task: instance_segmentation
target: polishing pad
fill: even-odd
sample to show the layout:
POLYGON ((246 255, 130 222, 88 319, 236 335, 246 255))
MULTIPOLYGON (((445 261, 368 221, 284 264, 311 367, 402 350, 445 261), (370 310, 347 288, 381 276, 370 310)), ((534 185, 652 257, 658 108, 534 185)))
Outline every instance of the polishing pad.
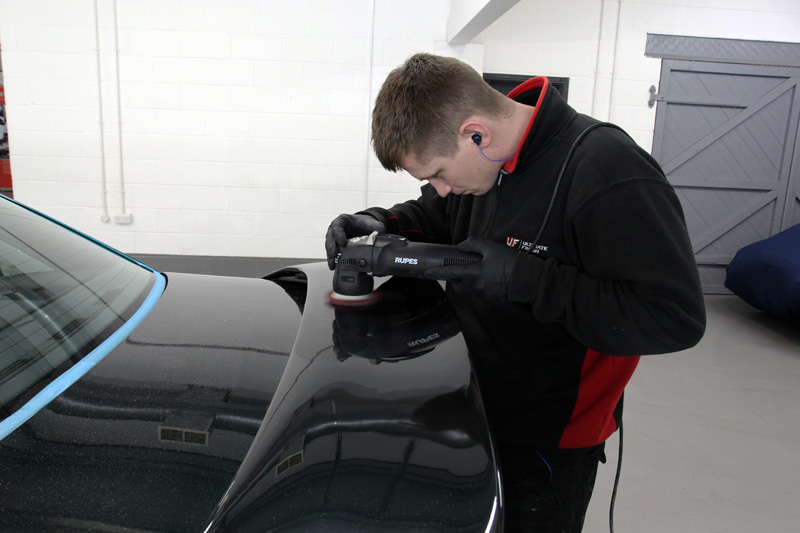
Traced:
POLYGON ((381 293, 378 291, 373 291, 365 295, 359 295, 353 296, 340 294, 334 291, 330 291, 327 295, 327 299, 330 304, 336 307, 362 307, 374 305, 381 300, 381 293))

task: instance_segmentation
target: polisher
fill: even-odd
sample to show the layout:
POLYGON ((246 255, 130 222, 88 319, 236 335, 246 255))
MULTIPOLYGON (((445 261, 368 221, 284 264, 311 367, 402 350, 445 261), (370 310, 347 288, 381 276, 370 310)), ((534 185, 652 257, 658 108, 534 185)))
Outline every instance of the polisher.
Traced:
POLYGON ((381 299, 380 291, 373 291, 374 283, 373 276, 394 276, 423 279, 427 270, 437 267, 477 263, 482 257, 478 254, 460 251, 455 246, 427 243, 412 242, 403 237, 375 232, 369 235, 352 238, 341 250, 336 262, 333 280, 333 289, 328 295, 328 301, 335 306, 358 307, 368 306, 376 303, 381 299))

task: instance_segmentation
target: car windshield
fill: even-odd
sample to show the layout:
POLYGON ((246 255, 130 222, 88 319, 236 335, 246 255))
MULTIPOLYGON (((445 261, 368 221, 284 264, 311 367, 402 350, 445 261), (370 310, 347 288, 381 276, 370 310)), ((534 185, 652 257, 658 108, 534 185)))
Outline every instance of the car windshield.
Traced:
POLYGON ((0 197, 0 420, 4 419, 54 379, 68 370, 107 338, 129 318, 146 297, 155 280, 155 274, 131 260, 37 213, 27 209, 4 197, 0 197))

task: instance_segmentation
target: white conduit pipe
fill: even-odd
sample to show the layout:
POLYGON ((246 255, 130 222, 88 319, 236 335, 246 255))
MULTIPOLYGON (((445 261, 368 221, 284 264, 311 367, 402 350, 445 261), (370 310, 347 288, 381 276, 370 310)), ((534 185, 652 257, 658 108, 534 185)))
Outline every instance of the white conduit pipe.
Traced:
POLYGON ((600 13, 597 37, 597 47, 594 74, 594 79, 591 102, 590 116, 594 116, 595 112, 599 74, 602 38, 602 33, 604 17, 605 4, 605 0, 601 0, 600 5, 600 13))
POLYGON ((110 218, 108 209, 106 168, 105 170, 106 158, 104 144, 104 125, 103 110, 102 87, 100 44, 100 36, 98 10, 98 0, 94 0, 94 7, 95 27, 96 49, 97 72, 98 92, 98 114, 100 134, 101 182, 101 188, 103 212, 101 216, 102 222, 108 222, 110 218))
MULTIPOLYGON (((600 65, 600 60, 602 44, 602 33, 606 0, 602 0, 600 7, 600 20, 597 41, 597 47, 594 76, 594 82, 591 105, 590 115, 595 117, 597 98, 597 91, 599 83, 600 65)), ((620 18, 621 6, 622 0, 617 0, 617 7, 615 33, 612 51, 612 63, 610 75, 610 81, 608 102, 607 121, 611 121, 611 109, 615 77, 618 44, 619 38, 620 18)))
POLYGON ((371 145, 371 114, 372 108, 371 101, 373 70, 374 36, 375 0, 372 0, 370 10, 369 40, 367 73, 368 79, 366 102, 367 109, 366 112, 366 144, 364 159, 363 209, 367 208, 369 188, 369 165, 371 145))
POLYGON ((119 171, 120 191, 121 213, 126 215, 125 190, 125 184, 123 164, 122 120, 121 111, 122 102, 121 101, 121 88, 119 50, 117 10, 117 0, 113 0, 114 27, 115 47, 116 79, 117 96, 118 132, 119 156, 119 171))
POLYGON ((611 123, 612 113, 612 103, 614 88, 617 57, 617 53, 620 29, 620 17, 622 0, 617 0, 617 5, 616 24, 612 60, 611 78, 610 82, 607 121, 611 123))

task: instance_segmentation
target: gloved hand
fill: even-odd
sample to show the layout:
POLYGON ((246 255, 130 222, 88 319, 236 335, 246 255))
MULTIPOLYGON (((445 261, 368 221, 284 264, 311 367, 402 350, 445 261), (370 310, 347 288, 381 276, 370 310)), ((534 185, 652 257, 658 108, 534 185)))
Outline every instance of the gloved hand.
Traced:
POLYGON ((385 226, 379 221, 371 216, 363 214, 342 214, 333 220, 328 229, 326 235, 325 243, 328 265, 332 271, 335 267, 335 260, 339 252, 339 248, 346 246, 348 238, 368 235, 375 231, 382 233, 386 232, 385 226))
POLYGON ((447 280, 452 282, 453 289, 460 294, 476 292, 493 303, 508 303, 508 292, 514 267, 518 254, 518 250, 499 243, 476 237, 472 237, 458 244, 457 248, 462 251, 469 252, 475 252, 482 255, 482 260, 473 264, 438 267, 427 270, 424 274, 427 279, 447 280))

